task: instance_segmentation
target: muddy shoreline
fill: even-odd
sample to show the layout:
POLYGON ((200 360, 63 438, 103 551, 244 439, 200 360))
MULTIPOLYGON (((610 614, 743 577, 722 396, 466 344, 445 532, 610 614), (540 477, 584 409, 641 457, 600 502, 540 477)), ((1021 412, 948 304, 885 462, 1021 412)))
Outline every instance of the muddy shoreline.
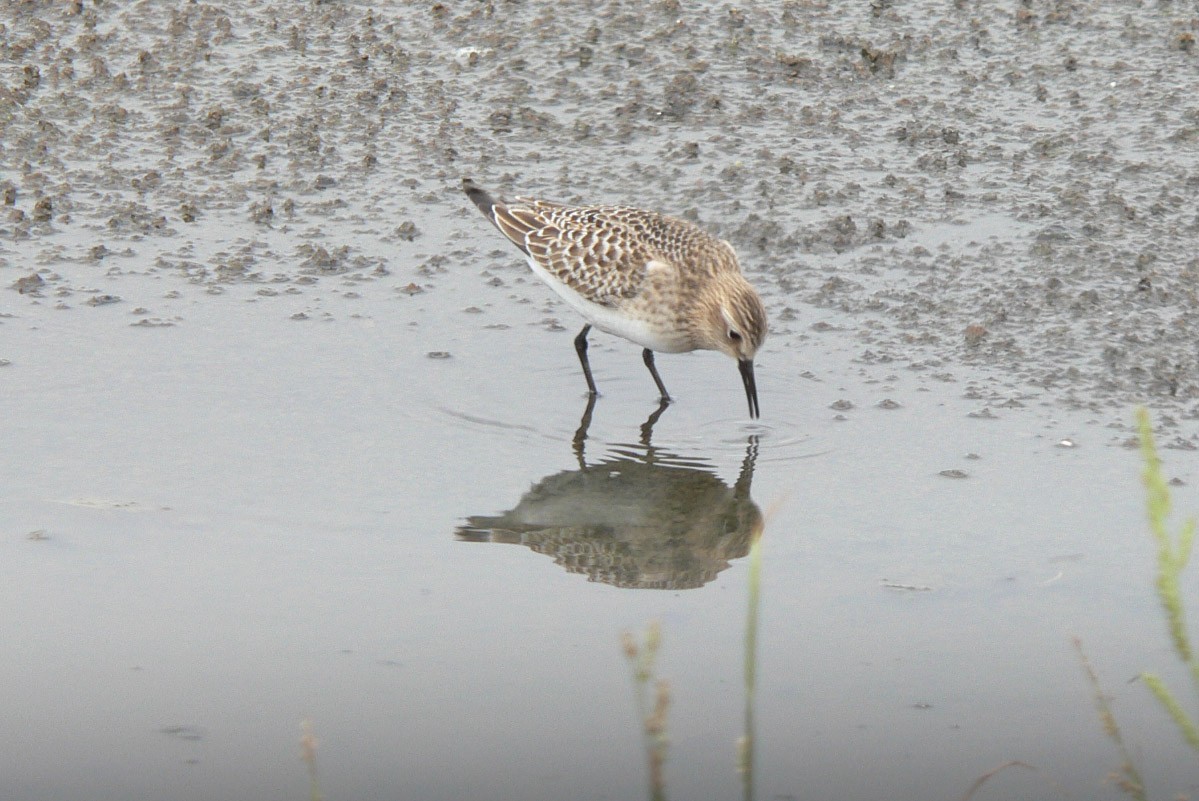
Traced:
POLYGON ((651 5, 498 3, 408 5, 310 4, 299 14, 280 4, 12 3, 0 34, 3 195, 0 260, 9 313, 28 315, 33 297, 80 303, 75 294, 127 274, 160 274, 213 289, 245 281, 305 292, 312 283, 353 281, 386 293, 416 282, 434 291, 447 262, 494 251, 463 217, 456 183, 467 173, 503 192, 637 204, 695 217, 735 243, 777 321, 775 336, 828 337, 824 309, 852 315, 859 358, 952 376, 955 364, 986 367, 998 393, 1029 392, 1098 411, 1146 401, 1173 417, 1199 417, 1199 210, 1199 111, 1194 98, 1196 16, 1170 4, 1130 9, 1074 3, 990 5, 879 2, 844 10, 815 2, 708 7, 668 1, 651 5))

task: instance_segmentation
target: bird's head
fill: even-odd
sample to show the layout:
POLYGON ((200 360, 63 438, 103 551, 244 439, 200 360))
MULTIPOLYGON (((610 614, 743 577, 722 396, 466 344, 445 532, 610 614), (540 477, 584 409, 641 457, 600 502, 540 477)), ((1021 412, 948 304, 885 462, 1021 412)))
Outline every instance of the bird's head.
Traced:
POLYGON ((747 395, 751 417, 758 417, 758 404, 753 369, 753 360, 767 333, 767 321, 765 309, 758 294, 739 273, 717 284, 707 299, 704 329, 702 333, 703 347, 720 351, 737 360, 747 395))

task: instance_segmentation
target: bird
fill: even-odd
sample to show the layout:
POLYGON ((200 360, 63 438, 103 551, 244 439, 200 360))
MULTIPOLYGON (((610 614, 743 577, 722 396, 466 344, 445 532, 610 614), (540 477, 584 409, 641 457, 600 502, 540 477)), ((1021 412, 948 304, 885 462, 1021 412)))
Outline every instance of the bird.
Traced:
POLYGON ((653 352, 676 353, 704 350, 718 350, 737 361, 752 419, 760 416, 753 361, 768 332, 767 315, 759 294, 745 278, 732 245, 688 221, 652 211, 617 205, 572 205, 520 197, 509 203, 498 200, 469 178, 462 179, 464 193, 500 232, 524 253, 533 272, 587 321, 574 342, 591 398, 598 394, 587 356, 589 331, 594 327, 642 346, 642 357, 665 404, 672 400, 657 370, 653 352))

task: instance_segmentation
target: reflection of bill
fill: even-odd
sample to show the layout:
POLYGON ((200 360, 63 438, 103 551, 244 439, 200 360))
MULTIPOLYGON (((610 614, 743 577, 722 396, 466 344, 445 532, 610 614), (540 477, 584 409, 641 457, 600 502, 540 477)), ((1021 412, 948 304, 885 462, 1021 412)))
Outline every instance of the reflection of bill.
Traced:
POLYGON ((590 400, 574 442, 580 469, 551 474, 534 485, 512 510, 497 516, 471 516, 455 534, 461 541, 518 543, 549 556, 570 572, 586 574, 590 580, 625 588, 674 589, 697 588, 709 582, 734 559, 745 556, 762 512, 749 496, 758 441, 750 436, 739 476, 732 488, 724 482, 704 459, 686 459, 660 451, 649 443, 653 425, 666 407, 662 405, 643 426, 640 445, 614 445, 609 457, 593 465, 586 464, 583 449, 595 399, 590 400))

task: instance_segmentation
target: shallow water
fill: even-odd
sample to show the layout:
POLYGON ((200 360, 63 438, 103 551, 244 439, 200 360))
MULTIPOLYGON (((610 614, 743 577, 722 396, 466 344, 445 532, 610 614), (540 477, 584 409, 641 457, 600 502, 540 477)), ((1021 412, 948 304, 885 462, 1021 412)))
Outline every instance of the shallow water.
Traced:
POLYGON ((1106 777, 1120 760, 1104 736, 1071 637, 1081 637, 1155 798, 1195 790, 1195 761, 1135 675, 1149 668, 1184 687, 1156 600, 1130 417, 1137 402, 1153 409, 1177 510, 1199 511, 1196 256, 1193 16, 1167 5, 972 7, 876 3, 849 10, 806 3, 696 9, 675 4, 324 5, 253 3, 7 8, 0 182, 16 191, 0 225, 1 608, 0 771, 12 798, 308 798, 300 723, 311 720, 326 798, 638 798, 647 774, 620 633, 662 621, 660 675, 671 680, 667 795, 694 800, 738 795, 749 534, 765 518, 755 743, 757 798, 961 798, 981 775, 1016 759, 975 797, 1120 797, 1106 777), (635 346, 595 334, 590 359, 603 395, 589 411, 571 340, 580 325, 459 193, 463 173, 502 193, 632 203, 695 216, 733 242, 772 315, 772 335, 756 361, 763 419, 749 423, 735 365, 713 352, 660 357, 658 367, 677 402, 661 411, 635 346))

